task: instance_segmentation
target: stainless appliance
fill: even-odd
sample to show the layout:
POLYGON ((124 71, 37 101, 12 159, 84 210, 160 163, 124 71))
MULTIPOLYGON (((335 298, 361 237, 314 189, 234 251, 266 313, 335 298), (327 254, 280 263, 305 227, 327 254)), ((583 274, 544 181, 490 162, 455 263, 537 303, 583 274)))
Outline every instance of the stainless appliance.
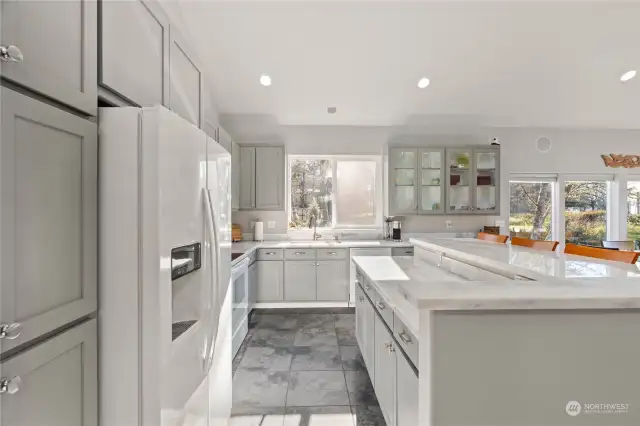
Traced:
POLYGON ((162 106, 150 108, 100 108, 99 204, 100 208, 100 298, 100 424, 140 426, 147 425, 170 426, 221 424, 229 418, 231 405, 231 302, 234 295, 230 288, 231 229, 230 216, 230 154, 202 131, 162 106))
POLYGON ((402 241, 401 230, 401 221, 399 220, 394 220, 392 223, 392 237, 393 241, 402 241))

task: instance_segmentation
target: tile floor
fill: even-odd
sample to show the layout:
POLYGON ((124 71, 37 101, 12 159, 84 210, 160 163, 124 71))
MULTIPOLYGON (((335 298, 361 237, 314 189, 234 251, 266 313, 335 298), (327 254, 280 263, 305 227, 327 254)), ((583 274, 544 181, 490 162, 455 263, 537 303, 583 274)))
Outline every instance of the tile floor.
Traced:
POLYGON ((355 339, 355 315, 350 310, 332 311, 291 311, 272 310, 254 312, 251 318, 249 332, 233 363, 234 372, 232 426, 386 426, 355 339))

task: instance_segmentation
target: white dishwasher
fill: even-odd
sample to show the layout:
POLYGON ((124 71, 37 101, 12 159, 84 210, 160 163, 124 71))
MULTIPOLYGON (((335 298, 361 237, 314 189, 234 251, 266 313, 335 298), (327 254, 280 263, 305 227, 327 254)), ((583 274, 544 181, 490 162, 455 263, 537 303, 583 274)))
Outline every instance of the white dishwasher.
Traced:
POLYGON ((392 248, 376 247, 378 248, 350 248, 350 285, 349 302, 349 306, 355 306, 355 286, 356 268, 354 263, 352 259, 355 256, 392 256, 392 248))

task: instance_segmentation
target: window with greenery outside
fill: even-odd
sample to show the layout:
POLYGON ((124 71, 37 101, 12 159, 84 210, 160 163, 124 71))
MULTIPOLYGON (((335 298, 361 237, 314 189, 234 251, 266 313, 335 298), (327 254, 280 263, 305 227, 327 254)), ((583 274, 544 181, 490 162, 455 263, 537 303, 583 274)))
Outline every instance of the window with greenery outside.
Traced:
POLYGON ((551 239, 551 218, 552 194, 551 183, 547 182, 510 182, 510 216, 509 227, 511 236, 540 240, 544 240, 551 239))
POLYGON ((627 230, 627 238, 630 240, 640 240, 640 181, 629 181, 627 188, 627 205, 628 209, 627 230))
POLYGON ((289 228, 296 229, 309 228, 311 218, 315 217, 317 221, 316 227, 332 227, 332 221, 332 164, 331 160, 311 159, 296 159, 291 162, 291 207, 289 228))
POLYGON ((587 245, 600 246, 602 241, 607 239, 607 220, 606 216, 607 200, 607 182, 601 181, 570 181, 565 184, 565 242, 587 245))

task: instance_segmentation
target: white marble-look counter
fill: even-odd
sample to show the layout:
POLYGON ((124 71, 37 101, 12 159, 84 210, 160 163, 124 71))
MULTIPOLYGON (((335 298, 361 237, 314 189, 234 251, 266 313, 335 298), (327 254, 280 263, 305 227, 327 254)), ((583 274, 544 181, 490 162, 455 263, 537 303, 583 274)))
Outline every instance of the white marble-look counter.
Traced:
POLYGON ((640 278, 640 268, 636 265, 632 265, 611 261, 595 259, 587 257, 554 252, 543 251, 529 248, 489 242, 472 238, 413 238, 409 241, 420 248, 442 253, 446 256, 472 264, 478 264, 489 269, 515 274, 538 280, 551 277, 564 279, 607 278, 640 278))

